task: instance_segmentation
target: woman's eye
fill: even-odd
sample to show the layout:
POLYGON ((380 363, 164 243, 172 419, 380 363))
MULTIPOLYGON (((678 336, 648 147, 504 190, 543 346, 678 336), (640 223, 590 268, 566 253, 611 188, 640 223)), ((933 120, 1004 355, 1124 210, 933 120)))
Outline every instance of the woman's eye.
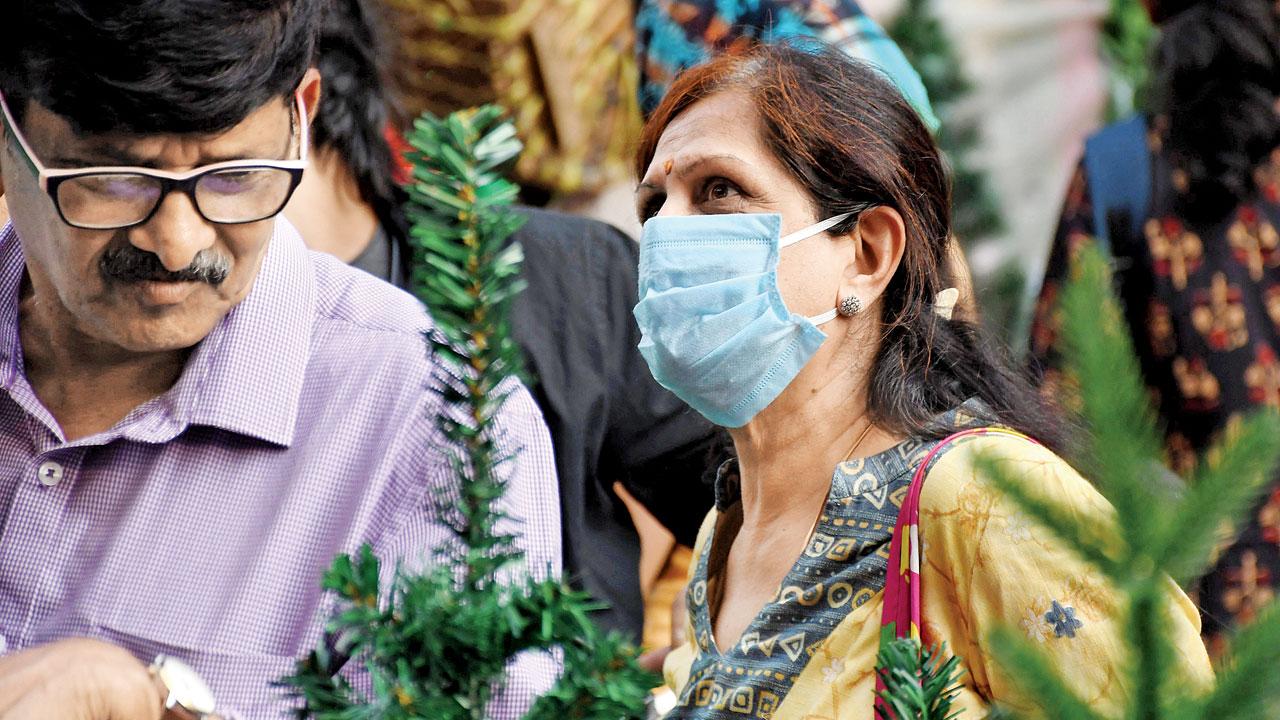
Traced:
POLYGON ((704 192, 705 198, 709 201, 724 200, 739 194, 738 188, 731 182, 723 178, 713 178, 707 182, 704 192))

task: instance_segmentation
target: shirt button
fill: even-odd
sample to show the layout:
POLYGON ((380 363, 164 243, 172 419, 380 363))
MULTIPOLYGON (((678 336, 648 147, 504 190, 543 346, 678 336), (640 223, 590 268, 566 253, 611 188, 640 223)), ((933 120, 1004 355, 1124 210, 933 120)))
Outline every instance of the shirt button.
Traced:
POLYGON ((41 483, 49 488, 55 486, 62 480, 64 473, 64 469, 62 465, 53 461, 46 461, 39 466, 38 473, 38 478, 41 483))

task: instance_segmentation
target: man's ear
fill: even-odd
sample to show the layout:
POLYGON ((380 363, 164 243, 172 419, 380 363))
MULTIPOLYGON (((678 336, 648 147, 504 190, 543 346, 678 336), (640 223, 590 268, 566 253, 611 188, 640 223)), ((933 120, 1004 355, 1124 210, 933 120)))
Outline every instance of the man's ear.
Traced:
POLYGON ((297 89, 307 113, 307 119, 308 123, 313 123, 319 109, 322 85, 321 75, 317 68, 313 67, 307 70, 297 89))

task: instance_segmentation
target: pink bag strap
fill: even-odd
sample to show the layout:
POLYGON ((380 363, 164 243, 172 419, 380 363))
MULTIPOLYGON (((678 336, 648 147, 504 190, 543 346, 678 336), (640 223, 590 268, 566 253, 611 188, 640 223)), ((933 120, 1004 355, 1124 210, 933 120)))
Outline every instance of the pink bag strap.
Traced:
MULTIPOLYGON (((959 439, 970 436, 998 434, 1022 438, 1034 442, 1031 438, 1010 429, 998 427, 985 427, 965 430, 953 434, 940 441, 925 457, 916 469, 901 507, 891 542, 883 598, 882 627, 894 624, 896 638, 910 637, 922 642, 921 582, 920 575, 921 559, 919 525, 920 498, 924 482, 932 462, 949 445, 959 439)), ((889 711, 879 694, 885 689, 881 678, 877 675, 875 706, 883 709, 888 717, 889 711)))

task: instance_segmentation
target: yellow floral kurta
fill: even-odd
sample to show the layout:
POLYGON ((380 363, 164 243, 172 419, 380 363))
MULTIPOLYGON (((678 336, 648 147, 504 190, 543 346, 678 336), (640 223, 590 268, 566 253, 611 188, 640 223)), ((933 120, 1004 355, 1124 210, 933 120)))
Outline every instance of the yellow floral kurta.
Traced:
MULTIPOLYGON (((993 698, 1018 709, 1029 707, 1017 697, 1009 672, 996 664, 982 643, 990 631, 1002 625, 1018 629, 1042 648, 1081 698, 1110 715, 1126 697, 1118 605, 1105 580, 1068 550, 1049 531, 1029 520, 973 468, 978 452, 1011 461, 1040 496, 1074 512, 1104 522, 1113 515, 1110 506, 1089 483, 1049 450, 1020 438, 986 435, 963 439, 943 451, 929 471, 921 499, 923 613, 925 642, 946 641, 951 652, 960 656, 968 673, 955 707, 977 720, 993 698)), ((877 456, 842 464, 834 474, 832 492, 811 543, 781 587, 777 598, 763 609, 735 647, 720 653, 712 636, 707 581, 717 576, 708 555, 717 524, 738 503, 734 478, 722 472, 717 504, 701 530, 690 579, 688 644, 671 652, 664 673, 681 703, 667 718, 758 718, 762 720, 872 720, 875 664, 881 621, 884 573, 892 526, 913 470, 935 443, 910 441, 877 456)), ((1194 606, 1171 581, 1168 619, 1178 656, 1176 663, 1188 686, 1208 688, 1213 679, 1209 660, 1199 636, 1199 616, 1194 606)))

